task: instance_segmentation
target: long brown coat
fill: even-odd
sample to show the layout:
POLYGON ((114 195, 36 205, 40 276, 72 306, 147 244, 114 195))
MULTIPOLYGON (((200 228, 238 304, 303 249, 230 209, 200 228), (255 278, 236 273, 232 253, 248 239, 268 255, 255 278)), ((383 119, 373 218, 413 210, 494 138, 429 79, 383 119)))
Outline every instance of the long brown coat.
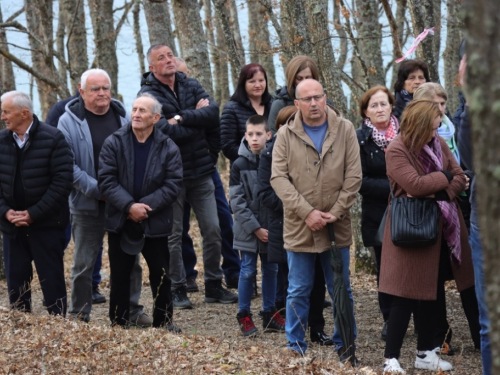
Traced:
MULTIPOLYGON (((403 143, 400 135, 392 141, 387 150, 386 155, 387 173, 395 196, 404 196, 409 194, 415 197, 425 197, 445 189, 451 200, 457 205, 460 219, 461 265, 452 260, 451 264, 458 290, 461 291, 474 285, 474 277, 472 265, 471 251, 468 241, 468 233, 461 213, 456 200, 457 196, 465 189, 465 175, 453 156, 445 141, 439 136, 443 157, 443 169, 450 171, 455 176, 450 184, 443 172, 433 172, 427 175, 416 155, 410 152, 403 143)), ((382 292, 402 297, 420 300, 437 300, 437 284, 442 230, 440 231, 438 240, 435 245, 424 248, 403 248, 395 246, 391 241, 390 222, 390 215, 388 215, 382 249, 382 255, 379 287, 382 292)), ((442 227, 442 217, 438 226, 442 227)))
POLYGON ((320 253, 329 249, 330 243, 327 227, 313 233, 305 222, 306 217, 314 209, 330 213, 339 219, 333 224, 338 247, 348 247, 352 242, 352 234, 349 210, 354 202, 362 181, 359 147, 353 124, 339 116, 333 109, 326 107, 328 127, 320 155, 315 148, 313 142, 304 130, 301 112, 297 112, 294 120, 279 129, 273 151, 271 185, 284 205, 284 243, 287 250, 298 252, 320 253))

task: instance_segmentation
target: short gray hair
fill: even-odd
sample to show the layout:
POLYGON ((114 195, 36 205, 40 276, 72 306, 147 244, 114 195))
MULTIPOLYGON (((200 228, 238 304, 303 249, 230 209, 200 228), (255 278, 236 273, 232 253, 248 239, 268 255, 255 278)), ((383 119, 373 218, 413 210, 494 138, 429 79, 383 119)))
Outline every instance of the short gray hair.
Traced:
POLYGON ((88 77, 91 75, 101 75, 106 77, 111 85, 111 80, 108 73, 105 70, 96 68, 97 69, 90 69, 84 72, 81 77, 80 82, 82 91, 83 90, 85 90, 88 77))
POLYGON ((143 98, 148 98, 153 100, 153 103, 151 109, 153 114, 162 114, 162 106, 159 102, 152 94, 145 92, 146 93, 142 93, 137 96, 136 99, 143 98))
POLYGON ((33 114, 33 104, 30 98, 26 93, 19 91, 10 91, 5 93, 0 97, 0 101, 3 102, 7 99, 12 99, 12 104, 19 108, 25 108, 30 112, 28 113, 33 114))

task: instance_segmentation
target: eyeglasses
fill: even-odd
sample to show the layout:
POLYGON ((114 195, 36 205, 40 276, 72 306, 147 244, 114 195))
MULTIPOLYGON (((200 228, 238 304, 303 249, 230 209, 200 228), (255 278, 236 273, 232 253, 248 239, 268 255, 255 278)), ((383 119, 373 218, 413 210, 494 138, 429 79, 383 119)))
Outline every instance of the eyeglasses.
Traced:
POLYGON ((102 86, 92 86, 90 87, 90 91, 93 93, 97 93, 101 91, 101 89, 105 92, 111 91, 110 90, 111 85, 106 85, 102 86))
POLYGON ((300 98, 296 98, 296 100, 302 101, 305 103, 312 103, 310 102, 314 99, 317 102, 324 98, 326 94, 324 92, 323 94, 306 97, 300 98))

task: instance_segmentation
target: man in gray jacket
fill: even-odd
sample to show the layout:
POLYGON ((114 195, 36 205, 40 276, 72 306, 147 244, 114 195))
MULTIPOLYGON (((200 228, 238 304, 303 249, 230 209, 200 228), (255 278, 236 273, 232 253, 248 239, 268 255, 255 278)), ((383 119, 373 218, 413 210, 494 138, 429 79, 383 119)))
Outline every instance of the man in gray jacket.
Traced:
MULTIPOLYGON (((105 218, 104 212, 105 203, 100 194, 97 184, 97 177, 99 154, 105 139, 131 120, 120 102, 111 98, 111 84, 109 76, 103 69, 90 69, 83 73, 81 79, 80 98, 76 98, 68 103, 65 108, 66 113, 59 120, 58 127, 63 133, 74 154, 73 177, 73 188, 69 200, 72 228, 72 235, 75 243, 70 311, 71 315, 83 321, 89 322, 92 303, 92 271, 103 239, 105 218)), ((142 281, 142 272, 137 257, 131 279, 131 292, 130 321, 139 326, 151 326, 153 320, 143 313, 139 300, 142 281)))

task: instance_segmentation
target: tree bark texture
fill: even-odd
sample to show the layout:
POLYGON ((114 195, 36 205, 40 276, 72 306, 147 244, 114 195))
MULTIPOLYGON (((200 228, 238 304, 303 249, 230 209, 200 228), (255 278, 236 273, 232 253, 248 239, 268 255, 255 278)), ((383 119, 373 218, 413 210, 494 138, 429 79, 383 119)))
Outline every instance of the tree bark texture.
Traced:
MULTIPOLYGON (((53 61, 53 21, 52 0, 25 0, 27 27, 32 33, 29 37, 29 43, 32 50, 32 60, 33 68, 56 82, 60 82, 53 61)), ((57 95, 53 88, 43 81, 36 77, 37 89, 41 105, 42 118, 46 117, 50 109, 57 101, 57 95)))
POLYGON ((148 26, 150 46, 156 44, 164 44, 169 46, 175 56, 178 56, 171 25, 171 21, 170 12, 167 0, 161 1, 143 0, 143 3, 146 20, 148 26))
POLYGON ((311 30, 306 12, 306 0, 281 0, 281 4, 282 20, 281 24, 287 36, 293 56, 302 54, 303 55, 307 55, 316 60, 315 52, 310 38, 311 30))
POLYGON ((458 93, 460 90, 457 73, 459 64, 458 48, 462 38, 463 20, 460 14, 461 8, 462 10, 461 0, 447 0, 447 7, 448 12, 447 17, 447 32, 446 47, 443 54, 444 70, 444 80, 445 86, 448 96, 447 107, 453 115, 455 112, 459 104, 458 93))
POLYGON ((173 9, 179 44, 183 46, 183 53, 182 57, 189 68, 191 76, 199 81, 205 90, 213 97, 213 88, 211 71, 211 67, 209 63, 209 57, 207 43, 207 39, 204 32, 200 13, 200 7, 197 0, 172 0, 173 9))
POLYGON ((365 61, 365 65, 367 69, 367 80, 370 87, 380 84, 385 86, 385 71, 383 65, 381 49, 382 35, 382 26, 379 21, 378 10, 378 0, 356 0, 358 12, 358 37, 360 50, 362 57, 365 61))
POLYGON ((336 67, 336 63, 328 25, 328 9, 326 0, 308 0, 306 5, 311 31, 311 40, 320 73, 322 83, 328 96, 334 103, 336 108, 345 116, 347 113, 347 103, 342 89, 340 76, 336 67))
POLYGON ((87 49, 87 33, 85 25, 84 0, 64 0, 60 3, 63 8, 65 13, 66 34, 67 38, 66 47, 68 58, 68 62, 70 69, 71 92, 74 93, 76 92, 81 75, 89 68, 89 63, 87 49))
POLYGON ((225 4, 228 9, 229 13, 229 21, 236 45, 236 53, 238 54, 241 65, 242 66, 246 65, 245 51, 244 51, 238 14, 239 11, 235 0, 228 0, 225 4))
MULTIPOLYGON (((65 27, 66 19, 65 13, 63 7, 59 7, 59 14, 57 27, 56 38, 56 48, 58 53, 63 57, 65 53, 65 46, 64 42, 65 36, 65 27)), ((58 69, 59 79, 61 83, 66 86, 67 84, 67 76, 68 72, 65 66, 67 65, 60 61, 58 63, 58 69)))
MULTIPOLYGON (((0 94, 10 91, 15 90, 16 87, 12 64, 11 61, 2 55, 0 55, 0 94)), ((4 29, 0 28, 0 47, 8 52, 9 50, 6 34, 4 29)), ((3 19, 2 12, 0 6, 0 23, 3 23, 3 19)), ((2 127, 4 122, 0 122, 0 130, 2 127)))
MULTIPOLYGON (((407 24, 406 15, 407 5, 407 0, 396 0, 397 4, 397 8, 396 12, 395 21, 397 27, 398 33, 397 37, 400 46, 404 46, 404 41, 406 40, 408 32, 407 31, 405 35, 405 24, 407 24)), ((392 69, 392 73, 390 85, 389 89, 392 91, 397 78, 398 67, 394 62, 403 55, 401 50, 400 56, 397 51, 393 51, 392 69)))
MULTIPOLYGON (((220 95, 220 98, 218 102, 220 105, 220 110, 222 110, 229 99, 230 95, 229 88, 229 84, 228 55, 226 41, 222 27, 220 19, 216 18, 214 19, 216 30, 216 35, 217 53, 214 57, 215 63, 218 67, 217 74, 216 78, 218 82, 218 95, 220 95)), ((205 0, 208 2, 211 0, 205 0)))
POLYGON ((353 243, 355 247, 355 272, 361 272, 359 271, 367 272, 371 274, 375 274, 376 270, 376 266, 373 255, 369 248, 364 247, 361 231, 361 214, 362 210, 361 207, 362 197, 358 194, 355 202, 353 206, 351 207, 350 212, 352 223, 352 227, 353 243))
POLYGON ((113 0, 88 0, 94 33, 95 49, 95 58, 93 67, 103 69, 109 74, 111 81, 111 93, 112 97, 116 98, 118 94, 118 66, 116 50, 116 37, 113 19, 113 0))
POLYGON ((145 60, 144 49, 140 29, 141 25, 140 22, 140 16, 141 6, 140 8, 141 0, 135 0, 134 5, 133 12, 133 29, 136 46, 136 49, 138 56, 140 71, 141 74, 146 72, 145 60))
POLYGON ((492 368, 490 373, 495 374, 500 373, 500 296, 500 259, 499 255, 500 241, 500 154, 497 149, 500 139, 500 64, 500 2, 496 0, 465 0, 464 4, 466 11, 465 26, 468 34, 467 43, 467 72, 466 97, 468 102, 471 118, 477 193, 478 209, 481 234, 486 286, 486 298, 489 309, 492 368))
POLYGON ((340 9, 340 5, 338 1, 334 1, 333 6, 333 17, 334 27, 339 37, 340 41, 340 45, 339 49, 340 51, 340 55, 337 61, 337 65, 340 70, 343 70, 347 59, 348 45, 347 43, 348 39, 347 34, 344 27, 341 22, 340 17, 341 13, 340 9))
POLYGON ((262 65, 266 72, 268 80, 268 89, 272 94, 276 89, 275 68, 273 58, 273 51, 271 50, 270 37, 267 19, 267 13, 264 6, 262 6, 259 0, 247 0, 249 17, 249 35, 250 57, 250 62, 256 62, 262 65))
MULTIPOLYGON (((437 21, 434 12, 433 0, 408 0, 409 7, 412 19, 414 37, 416 37, 425 30, 435 26, 437 21)), ((439 83, 440 82, 438 70, 438 57, 435 53, 435 44, 434 40, 437 36, 438 32, 436 27, 435 35, 428 34, 426 38, 420 43, 417 49, 417 57, 427 62, 429 69, 430 81, 439 83)))

